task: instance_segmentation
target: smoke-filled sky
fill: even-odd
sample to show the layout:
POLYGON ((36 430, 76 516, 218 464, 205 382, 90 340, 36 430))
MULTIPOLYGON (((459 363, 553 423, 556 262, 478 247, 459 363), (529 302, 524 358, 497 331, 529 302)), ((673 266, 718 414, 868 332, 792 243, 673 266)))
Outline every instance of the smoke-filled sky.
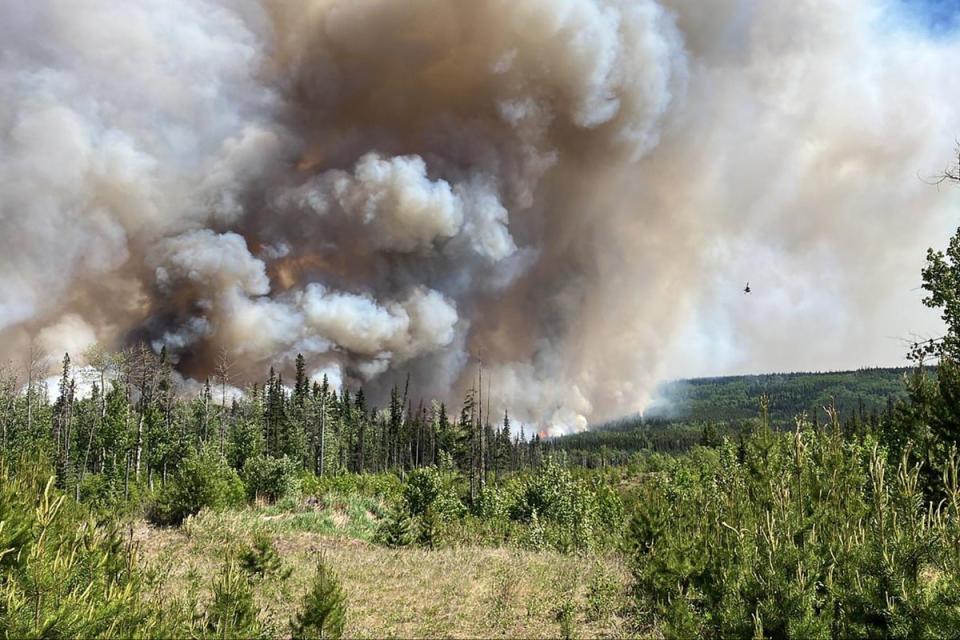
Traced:
POLYGON ((115 348, 140 341, 171 353, 185 378, 209 376, 219 352, 236 362, 237 384, 263 376, 271 364, 288 373, 301 352, 312 374, 367 388, 374 398, 409 374, 418 394, 455 400, 483 365, 495 411, 507 406, 520 419, 564 431, 643 408, 657 380, 678 376, 899 364, 908 338, 939 333, 938 314, 921 306, 919 272, 927 246, 942 246, 960 219, 960 192, 924 182, 949 165, 960 130, 960 49, 955 8, 929 0, 474 0, 0 0, 0 356, 21 362, 31 338, 52 354, 69 350, 76 360, 94 341, 115 348))

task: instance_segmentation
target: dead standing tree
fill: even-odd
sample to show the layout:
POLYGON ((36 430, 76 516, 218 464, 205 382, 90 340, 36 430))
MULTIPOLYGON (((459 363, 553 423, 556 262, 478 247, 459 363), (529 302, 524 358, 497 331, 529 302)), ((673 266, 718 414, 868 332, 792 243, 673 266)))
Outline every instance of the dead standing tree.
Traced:
POLYGON ((88 465, 97 430, 102 425, 106 415, 106 398, 107 394, 105 386, 108 380, 117 372, 118 359, 99 343, 92 346, 84 353, 84 357, 89 366, 93 369, 99 380, 99 395, 100 403, 97 419, 92 421, 82 464, 79 471, 79 477, 77 485, 77 496, 79 500, 79 488, 88 465))
POLYGON ((49 355, 38 345, 33 337, 31 337, 28 348, 28 355, 26 363, 27 385, 26 393, 27 415, 27 431, 32 437, 33 429, 34 405, 36 396, 37 386, 37 380, 41 381, 45 379, 49 364, 49 355))
POLYGON ((131 391, 136 393, 137 424, 134 443, 133 464, 135 476, 139 481, 145 444, 144 431, 146 417, 155 393, 159 378, 160 362, 158 357, 146 345, 142 343, 126 350, 126 375, 131 391))
POLYGON ((221 458, 225 458, 225 425, 226 389, 230 381, 233 364, 229 357, 229 352, 225 347, 221 347, 218 351, 215 369, 215 380, 220 385, 221 393, 221 401, 219 411, 219 450, 221 458))

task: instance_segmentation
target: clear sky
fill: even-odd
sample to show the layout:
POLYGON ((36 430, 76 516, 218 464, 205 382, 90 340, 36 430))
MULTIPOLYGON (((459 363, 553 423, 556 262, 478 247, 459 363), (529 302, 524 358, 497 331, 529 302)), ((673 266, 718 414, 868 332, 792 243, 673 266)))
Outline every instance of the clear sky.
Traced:
POLYGON ((930 34, 937 36, 949 36, 960 27, 960 2, 956 0, 899 0, 906 15, 913 16, 922 27, 928 30, 930 34))

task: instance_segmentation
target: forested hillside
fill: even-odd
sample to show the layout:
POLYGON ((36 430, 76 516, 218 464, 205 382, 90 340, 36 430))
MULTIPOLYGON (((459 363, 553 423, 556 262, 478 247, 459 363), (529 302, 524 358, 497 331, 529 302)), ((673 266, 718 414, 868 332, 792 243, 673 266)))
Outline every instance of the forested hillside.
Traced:
POLYGON ((813 413, 832 403, 843 418, 855 413, 871 413, 883 410, 890 401, 905 397, 904 377, 910 370, 906 368, 870 368, 853 371, 812 373, 805 372, 706 378, 668 382, 660 387, 658 401, 644 413, 647 419, 669 419, 689 421, 709 421, 724 422, 756 418, 758 399, 763 395, 768 396, 770 417, 775 422, 790 421, 801 412, 813 413))
MULTIPOLYGON (((749 431, 758 418, 761 398, 765 400, 770 423, 774 429, 793 429, 797 415, 805 414, 813 424, 829 419, 825 412, 828 407, 836 411, 838 420, 848 429, 857 430, 862 425, 877 425, 881 417, 908 394, 904 378, 913 370, 906 368, 872 368, 842 372, 773 374, 708 378, 674 381, 661 385, 657 399, 644 415, 629 416, 594 427, 585 432, 554 438, 546 443, 552 450, 566 450, 574 460, 589 466, 622 463, 639 451, 676 453, 688 450, 696 445, 717 443, 722 436, 738 437, 741 433, 749 431)), ((928 375, 935 376, 935 369, 928 368, 928 375)))

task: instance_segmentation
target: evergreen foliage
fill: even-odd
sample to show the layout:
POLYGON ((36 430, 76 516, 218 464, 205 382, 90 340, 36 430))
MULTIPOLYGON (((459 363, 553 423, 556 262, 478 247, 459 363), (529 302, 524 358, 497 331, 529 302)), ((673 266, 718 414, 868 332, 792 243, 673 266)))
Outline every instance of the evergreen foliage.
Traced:
POLYGON ((260 628, 252 592, 247 577, 234 561, 227 560, 212 588, 213 598, 205 613, 205 635, 221 638, 252 638, 258 635, 260 628))
POLYGON ((318 563, 312 586, 303 601, 302 610, 291 623, 291 635, 295 640, 320 639, 336 640, 343 636, 346 618, 346 599, 337 577, 321 558, 318 563))
POLYGON ((957 461, 955 454, 947 462, 950 481, 942 488, 949 499, 938 504, 925 502, 919 483, 919 468, 904 457, 892 465, 875 440, 852 441, 843 437, 836 415, 827 430, 817 430, 801 419, 794 434, 774 433, 764 421, 741 450, 728 439, 714 455, 677 460, 668 473, 657 476, 643 487, 643 508, 635 512, 629 537, 634 553, 635 592, 639 610, 669 637, 741 637, 757 633, 767 637, 942 637, 953 634, 960 624, 960 557, 955 541, 960 530, 960 490, 954 477, 957 461))
POLYGON ((415 535, 415 524, 407 509, 400 504, 391 509, 381 521, 377 533, 377 540, 382 544, 392 547, 403 547, 413 543, 415 535))
POLYGON ((274 546, 271 537, 262 532, 257 532, 253 538, 252 545, 242 548, 238 555, 238 561, 240 568, 250 576, 259 578, 276 577, 283 579, 290 576, 290 570, 284 568, 283 563, 274 546))
POLYGON ((256 456, 246 460, 243 469, 243 478, 248 493, 251 498, 262 498, 272 502, 289 495, 298 494, 300 487, 299 464, 286 456, 275 458, 263 456, 256 456))
POLYGON ((125 637, 163 635, 167 632, 159 612, 142 598, 141 583, 133 547, 125 541, 113 522, 99 523, 90 518, 55 487, 56 475, 43 480, 47 467, 43 463, 21 462, 13 473, 8 465, 0 465, 0 636, 8 638, 41 637, 125 637))
MULTIPOLYGON (((886 638, 947 637, 960 625, 960 230, 945 253, 931 251, 923 274, 927 305, 942 310, 947 335, 914 346, 915 370, 866 370, 854 373, 745 377, 685 382, 687 419, 624 421, 593 433, 548 440, 513 432, 508 413, 499 427, 489 423, 480 394, 472 388, 452 419, 443 403, 413 405, 408 384, 392 388, 386 408, 371 408, 363 389, 339 389, 308 380, 302 356, 295 363, 292 391, 278 370, 226 406, 226 366, 218 372, 219 395, 208 381, 193 398, 178 394, 167 356, 139 346, 115 355, 97 349, 86 356, 99 375, 90 397, 79 398, 70 355, 64 354, 54 399, 38 371, 30 370, 25 385, 9 370, 0 373, 0 637, 254 636, 277 631, 259 618, 254 591, 290 575, 267 533, 255 533, 250 546, 224 545, 230 554, 211 588, 211 600, 192 618, 146 596, 132 540, 121 535, 116 515, 143 506, 154 524, 177 525, 204 509, 220 510, 249 501, 278 503, 247 511, 283 513, 310 531, 331 531, 333 520, 361 522, 362 538, 393 547, 412 545, 509 544, 538 550, 626 552, 632 576, 631 596, 640 632, 669 637, 886 638), (760 396, 759 417, 743 409, 760 396), (784 417, 797 411, 789 430, 784 417)), ((346 598, 335 574, 321 561, 301 611, 289 625, 295 638, 338 638, 345 632, 346 598)), ((587 585, 586 621, 611 617, 620 592, 610 576, 597 571, 587 585)), ((558 605, 548 604, 563 636, 575 635, 578 612, 570 589, 558 605)))
POLYGON ((325 377, 321 383, 307 379, 303 357, 296 358, 293 390, 285 387, 283 373, 271 368, 264 384, 254 384, 238 397, 228 398, 226 391, 226 363, 218 367, 219 390, 208 379, 192 398, 177 387, 166 352, 155 355, 141 344, 114 355, 97 348, 85 355, 100 375, 89 397, 78 397, 70 355, 63 358, 56 400, 50 404, 45 383, 33 378, 22 392, 14 370, 0 372, 0 456, 41 449, 54 460, 58 487, 72 491, 77 498, 108 509, 121 508, 147 494, 158 492, 152 512, 157 522, 176 523, 210 502, 207 488, 196 486, 198 499, 176 492, 199 478, 191 467, 202 457, 214 485, 226 479, 218 467, 229 468, 242 475, 250 497, 272 502, 296 493, 304 473, 324 477, 392 472, 403 476, 414 470, 439 466, 470 478, 474 488, 542 460, 542 444, 537 436, 531 440, 510 433, 507 415, 502 429, 484 422, 476 402, 469 397, 459 420, 450 420, 444 403, 412 407, 409 384, 391 389, 389 405, 383 410, 369 407, 364 389, 333 389, 325 377))
POLYGON ((153 502, 148 509, 147 515, 152 522, 163 525, 179 525, 186 517, 197 514, 203 508, 219 509, 240 504, 244 496, 244 486, 235 470, 226 465, 212 448, 206 448, 198 452, 192 452, 179 466, 173 479, 158 492, 153 502))

